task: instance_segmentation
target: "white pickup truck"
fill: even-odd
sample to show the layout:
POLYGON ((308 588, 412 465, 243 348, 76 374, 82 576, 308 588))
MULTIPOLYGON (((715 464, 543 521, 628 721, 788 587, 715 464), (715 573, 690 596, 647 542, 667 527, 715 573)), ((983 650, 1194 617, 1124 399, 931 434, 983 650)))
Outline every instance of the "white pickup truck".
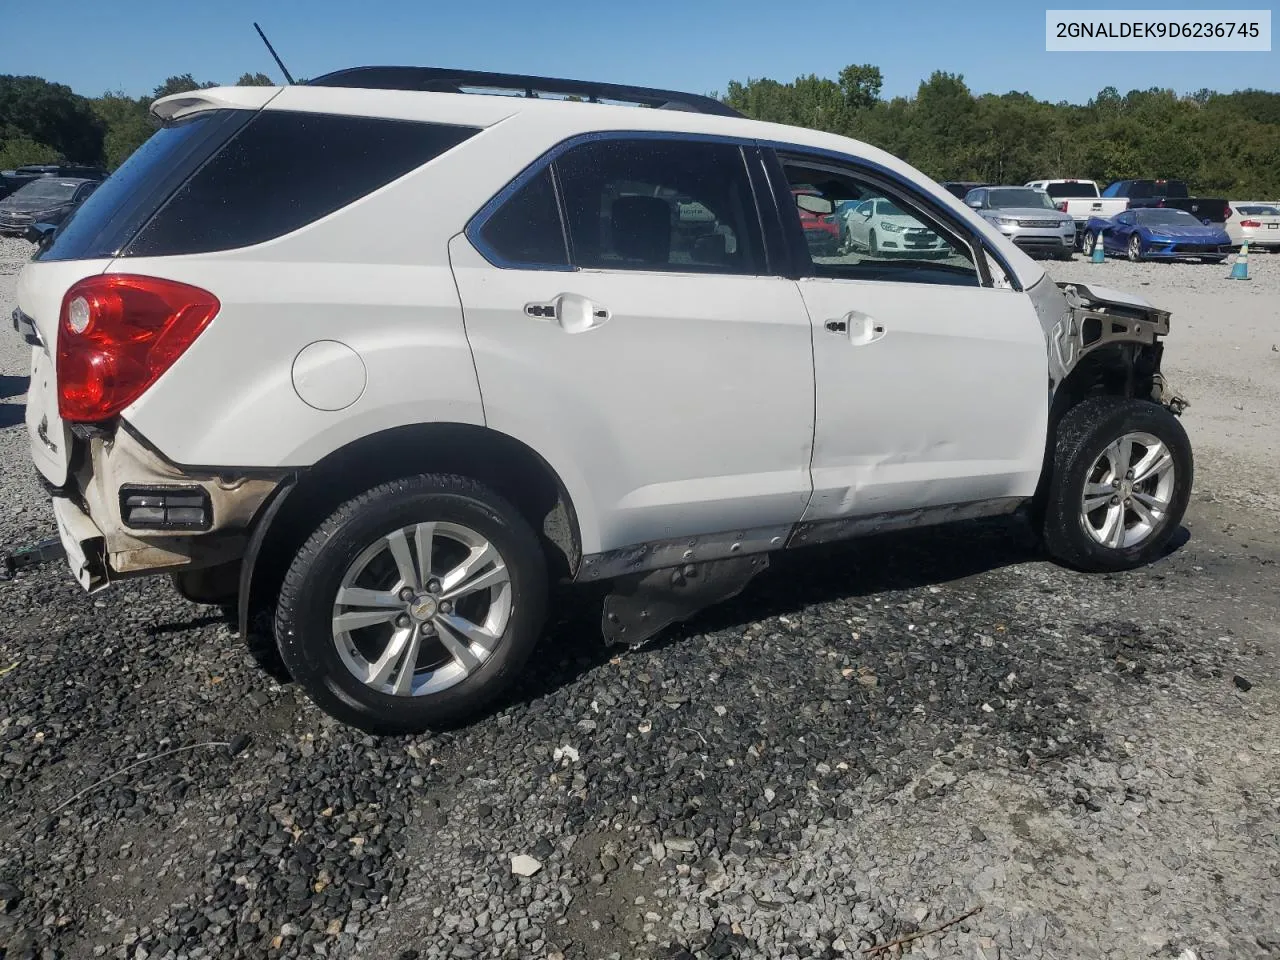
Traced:
POLYGON ((1030 182, 1024 185, 1046 192, 1059 211, 1070 214, 1075 221, 1076 233, 1076 246, 1079 248, 1085 224, 1093 216, 1108 218, 1128 208, 1128 198, 1105 198, 1100 196, 1101 191, 1096 181, 1079 179, 1049 179, 1030 182))

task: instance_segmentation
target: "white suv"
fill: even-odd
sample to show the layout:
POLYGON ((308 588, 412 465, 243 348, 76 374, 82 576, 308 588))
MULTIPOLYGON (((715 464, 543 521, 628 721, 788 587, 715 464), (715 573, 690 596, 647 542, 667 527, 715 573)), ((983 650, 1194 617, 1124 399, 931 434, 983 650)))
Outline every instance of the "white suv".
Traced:
POLYGON ((553 582, 612 582, 601 623, 607 640, 634 643, 743 588, 776 551, 886 530, 1012 512, 1025 505, 1050 555, 1080 569, 1121 570, 1156 558, 1181 520, 1192 483, 1192 452, 1158 368, 1169 315, 1123 293, 1059 283, 941 186, 885 152, 840 136, 748 120, 712 99, 641 88, 416 68, 357 68, 284 88, 216 88, 164 97, 152 109, 165 124, 38 250, 19 278, 14 325, 34 346, 27 419, 34 462, 47 483, 71 569, 88 591, 134 575, 165 573, 194 601, 236 604, 242 634, 272 632, 285 666, 319 706, 343 721, 374 732, 417 731, 468 716, 506 689, 535 647, 553 582), (832 229, 835 206, 881 199, 943 243, 811 255, 805 231, 832 229))

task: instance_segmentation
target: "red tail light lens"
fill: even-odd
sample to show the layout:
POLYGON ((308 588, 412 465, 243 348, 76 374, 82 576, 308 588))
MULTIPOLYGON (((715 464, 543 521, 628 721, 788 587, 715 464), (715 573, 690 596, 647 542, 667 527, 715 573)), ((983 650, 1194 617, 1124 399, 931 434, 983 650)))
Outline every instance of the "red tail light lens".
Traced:
POLYGON ((205 290, 173 281, 134 275, 113 274, 90 277, 75 284, 63 298, 57 340, 57 374, 60 417, 71 422, 97 422, 113 417, 143 394, 194 341, 221 308, 218 300, 205 290))
POLYGON ((1228 206, 1224 208, 1224 220, 1230 219, 1233 212, 1231 208, 1228 206))
POLYGON ((1061 212, 1067 212, 1068 208, 1068 204, 1066 200, 1056 203, 1056 209, 1061 212))
POLYGON ((1248 219, 1240 222, 1240 227, 1251 228, 1257 228, 1262 226, 1262 222, 1255 220, 1248 219))

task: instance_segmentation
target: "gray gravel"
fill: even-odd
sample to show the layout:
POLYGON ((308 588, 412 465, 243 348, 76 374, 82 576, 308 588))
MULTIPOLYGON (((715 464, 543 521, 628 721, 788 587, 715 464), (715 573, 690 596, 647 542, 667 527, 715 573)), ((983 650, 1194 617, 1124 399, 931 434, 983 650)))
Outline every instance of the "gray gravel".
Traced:
MULTIPOLYGON (((1255 958, 1280 956, 1280 702, 1277 698, 1277 516, 1223 496, 1211 469, 1186 520, 1190 539, 1160 564, 1128 575, 1084 577, 1042 562, 1013 523, 983 523, 786 556, 740 597, 634 653, 601 648, 590 599, 565 602, 515 700, 468 727, 432 737, 378 740, 336 726, 246 653, 218 611, 184 602, 162 581, 136 581, 89 599, 56 564, 0 585, 0 590, 0 958, 463 957, 840 957, 947 924, 911 943, 914 956, 953 958, 1255 958)), ((28 468, 20 419, 26 349, 0 331, 0 474, 0 544, 16 544, 52 534, 51 516, 28 468)), ((0 310, 11 308, 13 272, 27 245, 0 241, 0 310)), ((1161 282, 1175 301, 1186 267, 1162 265, 1161 282)))

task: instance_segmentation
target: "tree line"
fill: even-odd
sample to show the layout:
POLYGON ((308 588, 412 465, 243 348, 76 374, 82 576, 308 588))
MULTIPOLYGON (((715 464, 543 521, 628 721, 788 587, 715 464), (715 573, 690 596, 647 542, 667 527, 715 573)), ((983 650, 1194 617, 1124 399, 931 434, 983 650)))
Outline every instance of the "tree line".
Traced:
POLYGON ((730 82, 723 100, 752 118, 824 130, 862 140, 900 157, 936 179, 1018 184, 1037 179, 1075 177, 1107 182, 1131 178, 1183 179, 1199 194, 1239 199, 1280 199, 1280 93, 1249 89, 1224 94, 1204 89, 1185 97, 1160 87, 1120 94, 1115 87, 1106 87, 1084 105, 1045 102, 1023 92, 973 95, 961 75, 938 71, 920 83, 914 97, 881 98, 882 77, 879 68, 868 64, 847 66, 835 80, 810 75, 785 83, 765 78, 730 82))
MULTIPOLYGON (((960 75, 936 70, 911 97, 882 98, 882 72, 872 64, 846 66, 834 80, 810 74, 785 83, 766 78, 731 81, 721 99, 750 117, 848 135, 885 149, 937 179, 1019 183, 1041 178, 1080 177, 1106 182, 1133 177, 1184 179, 1199 193, 1238 199, 1280 199, 1280 93, 1249 89, 1224 94, 1205 89, 1184 97, 1161 87, 1121 93, 1107 86, 1086 104, 1049 103, 1022 92, 974 95, 960 75)), ((39 77, 0 75, 0 168, 62 160, 116 167, 156 129, 148 110, 151 102, 164 95, 218 85, 185 75, 168 78, 147 96, 135 98, 118 91, 89 99, 39 77)), ((271 85, 273 81, 263 73, 245 73, 236 85, 271 85)))
MULTIPOLYGON (((113 171, 156 130, 156 122, 149 114, 150 103, 162 96, 220 85, 215 82, 198 82, 189 74, 167 78, 147 96, 133 98, 122 92, 109 92, 92 99, 75 94, 69 87, 32 76, 0 75, 0 170, 27 164, 62 162, 100 164, 113 171)), ((245 73, 235 83, 240 86, 270 86, 274 82, 263 73, 245 73)))

